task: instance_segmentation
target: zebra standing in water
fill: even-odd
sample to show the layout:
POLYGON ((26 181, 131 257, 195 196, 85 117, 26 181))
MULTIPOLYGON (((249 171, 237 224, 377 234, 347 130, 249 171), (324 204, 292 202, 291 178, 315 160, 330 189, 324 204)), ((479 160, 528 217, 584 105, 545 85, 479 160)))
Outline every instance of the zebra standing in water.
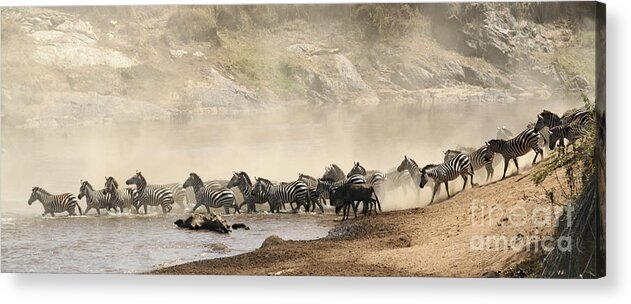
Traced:
POLYGON ((81 208, 73 194, 66 193, 55 195, 50 194, 50 193, 42 188, 38 187, 33 187, 31 195, 28 201, 29 206, 30 205, 37 200, 41 202, 44 208, 44 213, 41 215, 44 216, 49 213, 54 217, 56 212, 67 212, 71 216, 76 216, 75 207, 77 207, 81 216, 83 214, 81 208))
POLYGON ((512 158, 517 169, 517 173, 519 173, 519 168, 517 160, 517 157, 525 155, 532 149, 536 154, 532 162, 533 166, 538 156, 540 153, 543 159, 543 150, 540 148, 538 143, 540 135, 532 128, 528 128, 512 139, 507 140, 497 139, 490 140, 485 144, 488 146, 486 158, 488 160, 492 159, 494 153, 498 153, 502 155, 504 159, 504 164, 505 164, 502 178, 505 178, 509 162, 512 158))
POLYGON ((147 187, 160 188, 164 188, 169 190, 172 192, 174 201, 182 210, 187 210, 188 202, 185 189, 178 183, 171 183, 167 184, 151 184, 147 187))
POLYGON ((111 201, 112 196, 103 189, 103 190, 96 191, 88 181, 81 181, 80 192, 77 198, 81 200, 84 195, 86 198, 86 202, 87 206, 84 214, 87 214, 91 208, 96 209, 98 215, 101 215, 100 209, 104 209, 109 210, 111 207, 112 199, 111 201))
POLYGON ((136 190, 130 187, 128 188, 119 188, 119 184, 112 176, 104 178, 106 179, 104 186, 104 190, 111 195, 111 204, 114 208, 116 212, 117 206, 122 214, 126 208, 127 209, 132 210, 132 206, 136 211, 136 213, 140 213, 139 212, 138 194, 136 190))
POLYGON ((438 165, 432 164, 427 165, 420 170, 420 182, 419 187, 423 188, 430 178, 434 181, 434 185, 432 197, 430 203, 433 203, 437 191, 440 187, 440 183, 444 183, 447 193, 449 199, 450 196, 448 186, 448 182, 455 179, 460 175, 464 181, 462 190, 465 189, 467 182, 467 176, 470 176, 471 187, 473 188, 473 178, 474 172, 467 154, 459 154, 449 160, 438 165))
POLYGON ((173 194, 169 189, 153 186, 148 186, 146 180, 139 171, 125 182, 128 185, 134 184, 136 186, 136 190, 138 194, 138 204, 143 206, 146 215, 147 213, 147 206, 161 206, 164 215, 169 212, 174 201, 173 194))
POLYGON ((210 208, 218 208, 223 207, 225 214, 230 214, 229 208, 233 207, 236 213, 240 213, 238 205, 236 203, 235 196, 232 190, 225 188, 217 190, 210 188, 204 187, 204 184, 200 177, 195 173, 190 173, 188 178, 183 185, 183 188, 192 187, 195 193, 195 197, 197 202, 191 211, 194 212, 199 207, 203 205, 210 214, 210 208))
MULTIPOLYGON (((480 148, 474 151, 467 154, 471 162, 474 172, 484 167, 487 173, 486 180, 487 182, 492 179, 494 172, 493 163, 494 153, 488 153, 488 147, 489 146, 485 145, 480 148)), ((462 153, 461 151, 453 150, 448 150, 443 152, 445 156, 444 157, 444 161, 446 162, 457 155, 462 153)))
POLYGON ((265 198, 270 202, 271 212, 280 212, 280 206, 285 203, 290 203, 290 205, 294 211, 299 210, 301 206, 305 206, 305 211, 309 211, 310 201, 308 186, 302 181, 296 181, 288 183, 282 183, 278 185, 274 185, 269 179, 255 177, 256 182, 252 191, 253 195, 266 197, 265 198), (294 203, 298 204, 296 208, 291 205, 294 203))
MULTIPOLYGON (((236 186, 241 192, 243 197, 243 202, 238 206, 239 210, 244 204, 247 205, 247 212, 256 212, 256 204, 263 204, 268 203, 265 197, 261 196, 257 196, 252 194, 252 182, 247 173, 243 171, 233 172, 233 176, 230 180, 226 186, 226 188, 231 188, 236 186)), ((211 186, 210 189, 216 189, 211 186)), ((270 208, 271 210, 271 203, 270 208)))
MULTIPOLYGON (((298 179, 306 183, 309 188, 311 200, 315 199, 316 204, 320 207, 323 212, 323 208, 322 206, 326 204, 326 199, 329 199, 329 193, 325 192, 318 194, 317 191, 318 179, 311 176, 300 173, 298 179)), ((315 205, 312 205, 312 212, 315 208, 315 205)))

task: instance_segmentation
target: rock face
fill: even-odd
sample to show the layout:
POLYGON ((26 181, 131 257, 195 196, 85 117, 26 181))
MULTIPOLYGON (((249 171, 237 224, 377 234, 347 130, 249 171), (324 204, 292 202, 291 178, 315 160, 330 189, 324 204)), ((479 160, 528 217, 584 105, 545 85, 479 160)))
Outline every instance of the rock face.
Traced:
POLYGON ((214 231, 222 233, 227 233, 231 232, 230 227, 224 219, 220 216, 213 212, 207 214, 194 214, 185 220, 179 219, 174 224, 181 228, 186 228, 192 230, 207 230, 214 231))
POLYGON ((294 54, 300 63, 297 67, 293 77, 310 89, 310 93, 316 101, 330 103, 365 104, 374 105, 379 103, 379 98, 372 88, 366 84, 354 65, 350 60, 336 49, 331 49, 321 48, 311 44, 294 44, 287 47, 287 51, 294 54))

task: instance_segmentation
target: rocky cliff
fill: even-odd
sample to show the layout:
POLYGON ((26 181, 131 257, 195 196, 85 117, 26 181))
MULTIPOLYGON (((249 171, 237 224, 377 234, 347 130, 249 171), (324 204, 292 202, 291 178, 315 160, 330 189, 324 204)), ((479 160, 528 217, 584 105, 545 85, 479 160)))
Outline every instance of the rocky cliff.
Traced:
POLYGON ((408 4, 402 5, 321 5, 148 7, 2 8, 2 124, 25 127, 47 127, 187 118, 199 114, 231 114, 263 110, 290 104, 346 104, 367 105, 420 102, 508 102, 520 97, 547 98, 559 93, 592 89, 594 82, 594 36, 589 4, 555 8, 556 14, 533 4, 527 7, 505 4, 408 4))

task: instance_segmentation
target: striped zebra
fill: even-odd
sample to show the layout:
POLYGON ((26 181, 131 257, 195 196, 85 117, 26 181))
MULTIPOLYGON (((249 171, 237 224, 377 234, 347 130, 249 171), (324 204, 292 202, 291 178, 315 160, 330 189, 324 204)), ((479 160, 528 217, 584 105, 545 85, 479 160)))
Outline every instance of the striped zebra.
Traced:
POLYGON ((502 155, 504 159, 504 165, 503 178, 505 178, 509 162, 512 158, 517 169, 517 173, 519 173, 517 158, 526 154, 531 150, 532 150, 536 153, 532 163, 534 165, 539 154, 543 157, 543 151, 539 146, 538 142, 540 137, 539 133, 532 128, 527 128, 515 137, 508 140, 496 139, 490 140, 485 144, 488 146, 486 159, 491 159, 496 152, 502 155))
POLYGON ((577 121, 583 126, 591 117, 590 111, 580 110, 573 110, 566 112, 561 118, 556 114, 552 112, 547 110, 543 110, 537 117, 538 118, 534 128, 535 132, 540 132, 544 127, 548 127, 548 129, 577 121))
MULTIPOLYGON (((299 173, 298 181, 299 180, 300 180, 306 183, 309 188, 312 195, 310 196, 313 200, 315 198, 319 203, 316 204, 321 205, 325 205, 327 199, 331 199, 329 198, 329 194, 328 192, 324 192, 318 195, 316 190, 318 183, 318 179, 314 177, 305 174, 299 173)), ((313 209, 315 208, 315 204, 312 208, 313 209)))
MULTIPOLYGON (((247 212, 256 212, 256 204, 263 204, 268 203, 267 199, 261 195, 257 196, 252 194, 252 190, 253 186, 250 178, 248 174, 242 170, 238 172, 234 172, 232 177, 226 186, 228 188, 237 187, 241 191, 243 198, 243 202, 239 206, 239 210, 244 204, 247 205, 247 212)), ((270 205, 270 211, 271 209, 271 203, 270 205)))
POLYGON ((101 215, 100 209, 110 210, 112 202, 112 198, 111 194, 107 193, 104 189, 96 191, 88 181, 81 181, 80 192, 77 197, 80 201, 85 195, 87 206, 85 210, 84 214, 87 214, 91 208, 96 209, 98 215, 101 215))
POLYGON ((404 159, 397 168, 398 173, 399 172, 408 172, 411 178, 412 182, 416 184, 420 183, 420 172, 418 164, 412 158, 408 158, 405 154, 404 159))
POLYGON ((559 147, 564 147, 566 146, 564 142, 566 138, 568 141, 568 146, 573 144, 575 141, 583 136, 585 131, 584 128, 584 121, 574 121, 574 122, 567 124, 562 125, 551 128, 548 132, 550 138, 549 145, 549 150, 554 150, 555 146, 557 146, 557 141, 559 147))
POLYGON ((344 172, 339 166, 335 164, 331 164, 330 166, 325 168, 325 172, 322 177, 322 179, 330 179, 336 181, 342 180, 346 178, 347 178, 345 173, 344 172))
POLYGON ((418 183, 414 181, 409 171, 405 170, 400 172, 395 167, 385 173, 385 178, 384 185, 387 190, 394 190, 400 188, 406 193, 407 193, 409 189, 414 190, 419 189, 415 187, 418 183))
POLYGON ((462 190, 464 190, 466 186, 468 178, 467 176, 470 176, 470 184, 473 189, 473 177, 474 173, 469 157, 465 154, 459 154, 447 161, 437 165, 435 164, 430 164, 423 167, 420 172, 420 182, 419 187, 423 188, 431 177, 434 182, 434 187, 430 204, 433 203, 437 191, 440 187, 440 183, 444 183, 447 193, 449 199, 450 196, 448 186, 448 182, 455 179, 460 175, 464 181, 462 190))
POLYGON ((367 183, 371 184, 378 192, 381 187, 382 183, 386 180, 386 176, 383 172, 376 170, 371 170, 367 171, 359 162, 354 162, 354 165, 347 175, 347 178, 353 176, 351 175, 360 174, 367 178, 366 179, 367 183))
POLYGON ((44 208, 44 213, 41 215, 44 216, 49 213, 53 217, 56 215, 53 213, 67 212, 71 216, 76 216, 75 207, 77 207, 81 216, 83 214, 81 208, 73 194, 67 193, 60 194, 56 195, 51 194, 43 188, 37 187, 33 187, 31 195, 28 201, 29 206, 36 201, 40 201, 44 208))
POLYGON ((204 184, 200 177, 195 173, 190 173, 188 178, 183 185, 184 188, 192 187, 195 193, 196 203, 192 210, 193 213, 199 207, 203 205, 210 214, 210 208, 218 208, 223 207, 225 214, 230 214, 230 207, 234 208, 235 213, 240 213, 238 205, 236 204, 235 195, 232 190, 225 188, 216 190, 211 188, 204 187, 204 184))
MULTIPOLYGON (((469 158, 474 171, 476 171, 484 167, 487 173, 486 180, 487 182, 492 179, 494 172, 493 163, 494 153, 487 151, 489 146, 485 145, 480 148, 476 150, 466 154, 469 158)), ((460 151, 454 150, 448 150, 443 152, 444 154, 444 161, 446 162, 459 154, 464 154, 460 151)))
POLYGON ((132 210, 132 206, 136 211, 136 213, 139 213, 139 209, 138 194, 136 189, 130 187, 126 188, 119 188, 119 184, 114 178, 110 176, 105 178, 104 190, 111 195, 111 205, 115 208, 113 209, 119 208, 121 213, 126 209, 132 210))
POLYGON ((171 210, 171 206, 174 202, 173 194, 170 189, 154 186, 148 186, 146 180, 139 170, 135 175, 126 180, 127 185, 135 184, 138 197, 138 205, 143 207, 146 215, 147 213, 147 206, 161 206, 164 215, 171 210))
POLYGON ((285 203, 289 203, 293 210, 296 211, 302 206, 304 206, 307 212, 310 205, 310 201, 308 187, 303 181, 296 181, 288 183, 283 183, 275 185, 270 181, 268 179, 255 177, 256 182, 252 191, 252 194, 258 196, 263 196, 270 202, 271 212, 280 212, 280 206, 285 203), (297 208, 293 208, 293 203, 297 204, 297 208))
POLYGON ((148 187, 159 188, 164 188, 169 190, 172 192, 174 201, 182 210, 187 210, 188 204, 189 203, 186 195, 186 191, 181 184, 177 183, 170 183, 168 184, 153 184, 147 185, 148 187))

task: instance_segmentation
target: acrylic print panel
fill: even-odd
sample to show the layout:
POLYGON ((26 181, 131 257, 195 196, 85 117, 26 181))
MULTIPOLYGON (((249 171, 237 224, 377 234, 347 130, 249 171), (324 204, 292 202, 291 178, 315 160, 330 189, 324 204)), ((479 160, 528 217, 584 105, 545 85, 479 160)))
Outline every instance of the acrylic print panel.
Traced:
POLYGON ((203 274, 242 275, 388 276, 594 278, 605 275, 605 186, 604 5, 593 2, 264 5, 244 6, 160 6, 2 7, 2 89, 1 266, 3 272, 203 274))

